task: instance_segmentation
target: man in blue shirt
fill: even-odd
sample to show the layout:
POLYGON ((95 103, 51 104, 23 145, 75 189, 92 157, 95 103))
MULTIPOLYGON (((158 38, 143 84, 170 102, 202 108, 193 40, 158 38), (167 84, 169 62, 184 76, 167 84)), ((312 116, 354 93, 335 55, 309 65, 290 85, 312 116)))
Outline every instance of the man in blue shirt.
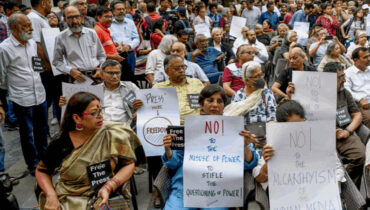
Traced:
POLYGON ((127 63, 130 67, 133 73, 135 69, 136 58, 135 60, 135 55, 133 50, 140 44, 140 39, 134 22, 126 17, 126 4, 120 0, 116 0, 111 3, 111 7, 113 10, 114 19, 110 28, 111 36, 114 42, 118 45, 117 49, 123 57, 125 57, 127 63))
POLYGON ((292 18, 289 23, 290 26, 293 27, 294 27, 294 22, 308 22, 308 17, 312 11, 314 7, 313 6, 311 3, 306 3, 304 9, 298 10, 300 11, 295 12, 292 18))
POLYGON ((169 15, 167 12, 168 7, 169 9, 169 4, 168 0, 161 0, 160 3, 160 9, 159 7, 158 12, 160 15, 161 16, 168 21, 170 20, 169 15))
POLYGON ((197 49, 189 54, 188 56, 188 60, 189 60, 196 63, 200 66, 207 76, 211 83, 217 83, 219 77, 223 73, 218 71, 217 63, 222 61, 222 60, 225 56, 226 55, 213 47, 208 47, 208 40, 206 36, 202 34, 200 34, 195 37, 195 43, 197 47, 197 49))
POLYGON ((268 2, 267 5, 267 11, 263 13, 259 19, 259 23, 262 24, 264 20, 268 20, 271 24, 272 25, 271 28, 275 30, 277 27, 278 22, 279 24, 279 18, 276 12, 274 12, 274 3, 272 2, 268 2))

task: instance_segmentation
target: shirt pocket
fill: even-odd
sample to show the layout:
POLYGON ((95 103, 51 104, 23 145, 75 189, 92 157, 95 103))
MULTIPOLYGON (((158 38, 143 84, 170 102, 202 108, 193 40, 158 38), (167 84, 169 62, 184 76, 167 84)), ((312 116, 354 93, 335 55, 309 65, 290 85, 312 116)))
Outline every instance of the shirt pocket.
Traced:
POLYGON ((97 55, 97 46, 98 42, 97 44, 94 40, 89 40, 88 43, 88 48, 91 54, 92 59, 93 58, 96 58, 97 57, 96 53, 97 55))

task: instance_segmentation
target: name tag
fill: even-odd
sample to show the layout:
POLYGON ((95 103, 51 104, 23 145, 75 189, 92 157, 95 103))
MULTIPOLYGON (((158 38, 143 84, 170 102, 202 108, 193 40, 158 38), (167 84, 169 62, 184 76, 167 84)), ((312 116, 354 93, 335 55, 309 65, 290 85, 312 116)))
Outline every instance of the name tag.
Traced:
POLYGON ((136 94, 132 91, 130 91, 123 99, 123 101, 127 103, 131 108, 132 106, 133 101, 136 99, 136 94))
POLYGON ((189 104, 190 108, 195 109, 200 108, 199 101, 199 96, 201 95, 197 94, 187 94, 189 104))
POLYGON ((112 171, 110 163, 110 160, 107 160, 102 162, 90 165, 86 167, 89 181, 92 190, 96 191, 100 190, 101 186, 105 184, 106 182, 110 180, 110 178, 112 175, 112 171))
POLYGON ((339 126, 342 127, 351 123, 352 121, 352 119, 348 111, 347 106, 346 106, 344 107, 343 107, 339 109, 337 109, 336 114, 336 120, 339 126))
POLYGON ((32 59, 33 70, 38 72, 42 72, 44 71, 43 62, 42 64, 42 59, 41 57, 33 56, 32 59))
POLYGON ((172 138, 171 147, 172 150, 184 150, 184 126, 168 126, 167 129, 167 134, 176 134, 177 136, 172 138))

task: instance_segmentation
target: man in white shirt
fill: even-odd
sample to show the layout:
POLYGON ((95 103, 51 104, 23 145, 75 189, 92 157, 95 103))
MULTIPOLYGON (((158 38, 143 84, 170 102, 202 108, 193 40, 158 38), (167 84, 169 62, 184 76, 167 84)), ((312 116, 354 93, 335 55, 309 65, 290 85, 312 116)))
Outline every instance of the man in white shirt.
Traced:
POLYGON ((247 35, 249 28, 245 26, 244 28, 243 26, 241 32, 242 36, 238 37, 233 44, 233 49, 232 49, 235 55, 237 51, 238 47, 244 44, 248 44, 248 40, 247 35))
POLYGON ((268 60, 269 56, 265 45, 260 42, 256 39, 256 34, 254 30, 249 30, 247 34, 248 42, 249 45, 253 47, 255 53, 254 60, 262 65, 268 60))
POLYGON ((370 63, 370 55, 367 48, 360 47, 354 50, 352 54, 353 59, 355 64, 349 68, 345 71, 346 79, 344 86, 346 89, 350 91, 355 101, 357 102, 363 117, 363 123, 370 129, 370 71, 369 67, 370 63))
POLYGON ((69 27, 58 35, 55 40, 53 65, 60 71, 71 76, 74 79, 80 82, 86 81, 86 77, 91 76, 94 78, 98 77, 101 71, 100 66, 106 59, 105 51, 95 31, 91 29, 86 28, 81 25, 81 18, 79 10, 73 6, 69 6, 64 9, 65 15, 65 19, 69 27))
MULTIPOLYGON (((184 65, 188 66, 185 72, 186 76, 192 78, 196 78, 202 81, 203 85, 206 86, 210 84, 208 77, 206 75, 199 65, 185 59, 184 60, 184 65)), ((176 42, 172 45, 171 50, 171 54, 174 54, 179 55, 185 58, 185 54, 186 50, 185 45, 181 42, 176 42)), ((164 67, 162 67, 160 71, 155 73, 154 77, 154 81, 153 84, 160 83, 158 82, 163 82, 169 79, 168 75, 164 72, 164 67)))
POLYGON ((8 20, 8 27, 12 33, 10 37, 0 44, 0 85, 8 88, 9 100, 13 102, 14 108, 20 127, 19 131, 23 155, 29 171, 34 175, 34 170, 40 159, 40 155, 46 150, 47 142, 47 132, 48 134, 46 99, 44 86, 42 86, 40 73, 35 70, 42 70, 41 58, 37 54, 37 47, 36 43, 32 38, 32 34, 33 28, 30 20, 25 14, 13 14, 8 20))

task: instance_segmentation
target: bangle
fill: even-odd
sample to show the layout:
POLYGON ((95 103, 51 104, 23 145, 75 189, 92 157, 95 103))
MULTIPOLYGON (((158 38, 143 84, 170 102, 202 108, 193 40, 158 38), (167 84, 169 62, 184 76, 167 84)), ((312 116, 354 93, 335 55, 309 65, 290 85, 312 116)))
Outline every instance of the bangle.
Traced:
POLYGON ((348 127, 344 129, 344 130, 348 131, 351 136, 354 132, 350 129, 348 127))
POLYGON ((114 177, 110 180, 115 183, 117 189, 120 185, 120 182, 114 177))
POLYGON ((104 186, 103 184, 103 188, 106 188, 108 190, 109 194, 110 194, 113 189, 114 188, 106 183, 104 186))

